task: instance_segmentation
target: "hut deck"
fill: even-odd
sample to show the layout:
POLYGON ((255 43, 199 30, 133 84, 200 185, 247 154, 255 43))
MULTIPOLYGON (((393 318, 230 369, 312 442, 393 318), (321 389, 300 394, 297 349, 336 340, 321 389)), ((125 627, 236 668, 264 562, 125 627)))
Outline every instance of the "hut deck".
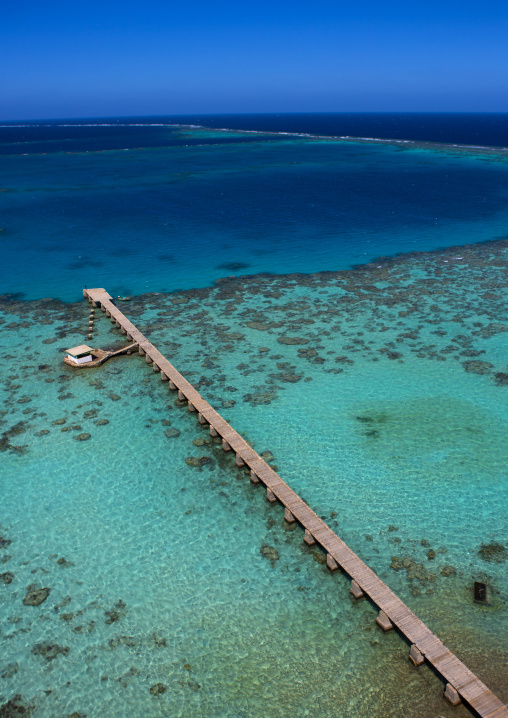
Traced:
POLYGON ((93 361, 80 364, 73 363, 66 355, 63 361, 69 366, 76 369, 95 368, 100 366, 111 358, 128 352, 129 351, 134 351, 138 346, 136 342, 116 351, 110 351, 99 349, 94 349, 91 353, 95 358, 93 361))
POLYGON ((146 356, 146 361, 153 364, 154 371, 161 371, 161 380, 169 379, 170 387, 178 390, 189 403, 224 440, 244 463, 310 533, 348 575, 359 585, 361 589, 385 614, 410 643, 415 645, 426 659, 436 670, 482 718, 508 718, 508 707, 477 678, 388 587, 312 510, 211 406, 198 392, 118 309, 105 289, 86 289, 83 293, 95 306, 99 306, 134 344, 130 348, 138 345, 139 353, 146 356))

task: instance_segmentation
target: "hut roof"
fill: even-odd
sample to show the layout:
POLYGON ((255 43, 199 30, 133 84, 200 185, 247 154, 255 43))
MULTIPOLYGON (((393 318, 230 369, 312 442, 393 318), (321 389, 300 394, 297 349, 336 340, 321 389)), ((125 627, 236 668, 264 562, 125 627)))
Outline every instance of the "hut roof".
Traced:
POLYGON ((68 349, 65 351, 70 355, 76 357, 87 354, 93 351, 93 348, 92 348, 87 345, 81 345, 76 347, 68 349))

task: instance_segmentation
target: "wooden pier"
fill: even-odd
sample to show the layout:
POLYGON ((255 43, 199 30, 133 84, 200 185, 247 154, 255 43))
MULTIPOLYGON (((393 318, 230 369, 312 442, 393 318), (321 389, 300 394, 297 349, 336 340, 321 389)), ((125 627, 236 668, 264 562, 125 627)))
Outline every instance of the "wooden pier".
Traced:
POLYGON ((96 307, 100 307, 130 341, 137 343, 139 352, 160 376, 162 381, 167 381, 170 389, 178 392, 179 399, 187 401, 189 411, 195 412, 200 423, 209 425, 211 435, 221 437, 223 450, 235 452, 237 465, 250 469, 251 483, 261 483, 266 487, 267 499, 273 502, 278 501, 284 506, 286 521, 298 521, 305 531, 304 540, 309 546, 317 542, 327 553, 327 565, 331 570, 342 569, 351 579, 351 594, 356 598, 368 597, 380 610, 376 622, 383 630, 398 629, 411 644, 409 657, 416 666, 428 661, 445 681, 444 695, 453 706, 463 701, 483 718, 508 718, 508 707, 496 696, 469 670, 351 549, 342 541, 215 410, 198 392, 119 310, 105 289, 83 289, 84 296, 96 307))

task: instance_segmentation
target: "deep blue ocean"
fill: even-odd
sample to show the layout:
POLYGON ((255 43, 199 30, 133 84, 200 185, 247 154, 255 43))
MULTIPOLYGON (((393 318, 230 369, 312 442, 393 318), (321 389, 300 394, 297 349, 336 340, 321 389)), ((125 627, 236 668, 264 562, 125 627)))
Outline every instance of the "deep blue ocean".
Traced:
POLYGON ((82 285, 109 286, 114 293, 125 294, 208 286, 224 275, 321 271, 347 268, 387 255, 495 239, 506 235, 508 212, 508 152, 500 148, 508 146, 508 115, 469 115, 309 114, 305 115, 257 115, 132 118, 6 123, 0 125, 0 222, 3 251, 2 292, 28 298, 51 296, 69 301, 77 299, 82 285), (371 139, 338 139, 344 136, 371 139))
POLYGON ((352 599, 348 574, 327 569, 325 551, 303 542, 303 533, 246 473, 139 352, 118 356, 99 367, 75 369, 62 361, 69 347, 122 348, 126 338, 105 314, 83 300, 82 288, 105 287, 122 311, 305 501, 505 704, 508 700, 508 469, 508 115, 301 114, 88 119, 0 123, 0 557, 0 715, 40 718, 338 718, 469 718, 469 709, 445 702, 443 681, 427 663, 415 669, 408 659, 409 647, 396 631, 381 632, 373 603, 352 599), (474 603, 474 582, 486 585, 487 603, 474 603))

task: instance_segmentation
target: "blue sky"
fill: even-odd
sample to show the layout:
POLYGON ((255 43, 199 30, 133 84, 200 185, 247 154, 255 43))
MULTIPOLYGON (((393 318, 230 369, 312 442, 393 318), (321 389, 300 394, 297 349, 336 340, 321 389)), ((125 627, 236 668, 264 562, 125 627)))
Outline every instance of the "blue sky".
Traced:
POLYGON ((219 0, 184 2, 94 0, 79 3, 59 0, 11 2, 1 10, 0 39, 2 50, 0 98, 0 119, 237 112, 379 111, 508 111, 508 3, 459 1, 381 2, 260 0, 249 4, 219 0))

